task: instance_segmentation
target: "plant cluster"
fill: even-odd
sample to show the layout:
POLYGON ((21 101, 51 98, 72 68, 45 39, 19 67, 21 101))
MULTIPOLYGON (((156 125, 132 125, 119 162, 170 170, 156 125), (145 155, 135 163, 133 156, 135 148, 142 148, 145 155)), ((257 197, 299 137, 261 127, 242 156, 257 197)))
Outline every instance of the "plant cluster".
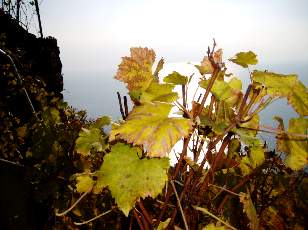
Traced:
POLYGON ((123 57, 115 78, 126 84, 133 107, 131 111, 119 100, 123 119, 112 123, 108 117, 102 117, 89 126, 82 128, 76 141, 75 149, 84 161, 84 171, 71 177, 75 182, 75 191, 83 195, 64 212, 57 211, 56 216, 78 218, 76 225, 87 225, 95 228, 96 224, 116 218, 125 222, 127 228, 154 229, 164 229, 168 227, 190 229, 303 229, 307 224, 304 213, 307 213, 307 174, 304 169, 308 161, 307 129, 308 125, 308 96, 307 89, 294 74, 286 75, 265 71, 249 69, 259 61, 252 51, 239 53, 228 60, 246 68, 250 82, 246 90, 242 90, 242 81, 229 72, 222 56, 222 49, 216 49, 215 41, 212 49, 209 48, 200 65, 195 66, 200 72, 199 86, 204 90, 198 99, 194 98, 190 101, 187 97, 188 90, 197 90, 190 87, 193 76, 184 76, 175 71, 161 79, 159 73, 165 64, 163 58, 159 61, 154 71, 155 55, 153 50, 146 48, 131 48, 131 56, 123 57), (279 117, 275 117, 279 126, 275 128, 260 125, 258 114, 274 100, 285 97, 299 116, 290 120, 287 128, 283 125, 283 120, 279 117), (276 151, 268 151, 266 144, 259 139, 258 132, 268 132, 273 134, 277 141, 276 151), (182 141, 183 145, 181 152, 176 152, 177 160, 174 166, 170 166, 169 155, 178 141, 182 141), (91 212, 84 204, 94 200, 96 205, 91 212), (181 116, 170 113, 173 107, 177 107, 181 116), (103 132, 104 128, 111 123, 110 133, 103 132), (173 90, 178 86, 183 94, 179 95, 173 90))

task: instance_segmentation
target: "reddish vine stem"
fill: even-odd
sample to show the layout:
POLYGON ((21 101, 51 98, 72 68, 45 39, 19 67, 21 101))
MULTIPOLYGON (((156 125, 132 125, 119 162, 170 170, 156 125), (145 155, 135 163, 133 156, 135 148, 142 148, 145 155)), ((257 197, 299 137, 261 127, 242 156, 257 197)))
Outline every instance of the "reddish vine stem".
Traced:
POLYGON ((143 204, 142 200, 139 201, 139 206, 142 212, 142 213, 147 221, 152 225, 153 224, 152 219, 150 215, 147 211, 143 204))
POLYGON ((136 219, 141 230, 146 230, 143 224, 141 219, 140 218, 140 217, 134 208, 133 211, 132 211, 135 218, 136 219))
POLYGON ((196 113, 194 114, 194 118, 200 115, 202 111, 206 101, 211 89, 214 84, 215 81, 218 76, 218 74, 220 70, 220 68, 214 67, 214 69, 211 79, 210 77, 210 81, 206 89, 206 91, 204 95, 200 104, 200 106, 196 113))
POLYGON ((249 95, 252 88, 252 86, 253 85, 249 84, 243 99, 238 112, 239 120, 243 119, 242 118, 242 113, 247 101, 249 95))
POLYGON ((253 90, 253 94, 251 100, 250 99, 249 103, 243 111, 242 118, 246 116, 249 111, 254 103, 255 103, 255 101, 258 96, 260 92, 260 90, 252 89, 253 90))
POLYGON ((187 107, 186 104, 186 94, 185 85, 181 85, 182 87, 182 93, 183 103, 183 107, 186 108, 187 107))
MULTIPOLYGON (((230 191, 235 192, 241 187, 248 181, 250 180, 253 174, 253 173, 245 177, 236 185, 231 189, 230 190, 230 191)), ((219 205, 217 209, 218 212, 221 212, 223 207, 224 207, 225 203, 227 202, 231 195, 229 194, 227 194, 219 205)))
MULTIPOLYGON (((182 162, 184 158, 187 154, 187 150, 190 139, 192 135, 193 134, 188 134, 190 135, 186 138, 184 138, 183 149, 182 153, 181 154, 177 164, 175 170, 174 174, 172 175, 172 179, 175 179, 179 172, 182 165, 182 162)), ((172 188, 168 187, 168 189, 165 198, 163 206, 162 206, 160 215, 158 219, 158 223, 161 221, 165 213, 167 208, 167 204, 171 195, 172 191, 172 188)))
POLYGON ((121 115, 123 120, 125 120, 126 117, 124 112, 122 103, 121 96, 119 92, 117 92, 118 99, 120 110, 121 115))
POLYGON ((198 197, 201 197, 201 194, 204 194, 205 190, 206 190, 210 179, 209 176, 213 176, 216 169, 218 163, 221 162, 222 157, 224 153, 225 148, 227 147, 229 143, 231 138, 231 134, 228 134, 224 139, 222 144, 216 157, 214 160, 213 164, 209 170, 209 172, 206 176, 203 182, 200 187, 198 197))
POLYGON ((124 96, 124 104, 125 114, 125 118, 128 116, 129 112, 128 107, 128 103, 127 98, 128 97, 124 96))

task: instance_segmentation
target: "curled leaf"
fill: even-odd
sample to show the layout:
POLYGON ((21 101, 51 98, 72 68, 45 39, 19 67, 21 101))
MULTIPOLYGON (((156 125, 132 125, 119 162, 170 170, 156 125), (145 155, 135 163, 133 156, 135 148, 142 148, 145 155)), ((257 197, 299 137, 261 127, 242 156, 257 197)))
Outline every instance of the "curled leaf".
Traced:
POLYGON ((257 56, 256 54, 251 51, 247 51, 249 52, 240 52, 236 54, 233 58, 229 59, 229 61, 230 61, 241 66, 245 68, 248 68, 248 65, 256 65, 258 63, 257 56))

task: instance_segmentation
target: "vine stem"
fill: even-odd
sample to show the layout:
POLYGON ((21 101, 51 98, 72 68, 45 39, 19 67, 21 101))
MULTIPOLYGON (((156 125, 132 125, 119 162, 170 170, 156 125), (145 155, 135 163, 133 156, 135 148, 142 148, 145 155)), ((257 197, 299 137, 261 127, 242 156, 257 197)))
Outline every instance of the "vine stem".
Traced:
POLYGON ((60 213, 56 212, 55 215, 61 217, 59 216, 63 216, 65 215, 75 208, 78 203, 92 190, 92 186, 88 191, 84 192, 74 204, 69 208, 63 212, 60 213))
POLYGON ((138 203, 143 215, 144 215, 145 219, 152 225, 153 224, 152 219, 150 216, 150 214, 149 214, 144 206, 142 201, 140 199, 139 203, 138 203))
POLYGON ((237 229, 226 222, 224 221, 220 218, 208 211, 207 209, 196 206, 192 206, 197 210, 200 211, 210 216, 218 221, 222 223, 229 228, 231 228, 233 230, 237 230, 237 229))
POLYGON ((101 217, 113 211, 111 210, 109 210, 96 216, 86 221, 82 222, 74 222, 74 224, 79 226, 82 225, 87 224, 95 220, 100 218, 101 217))
POLYGON ((173 182, 173 180, 170 181, 170 182, 174 191, 176 198, 177 199, 180 211, 181 212, 185 227, 186 230, 187 230, 189 229, 187 223, 184 212, 183 211, 180 199, 176 190, 175 186, 173 182))
POLYGON ((141 220, 140 219, 140 218, 136 210, 137 209, 133 209, 133 214, 137 221, 141 230, 145 230, 145 229, 141 220))

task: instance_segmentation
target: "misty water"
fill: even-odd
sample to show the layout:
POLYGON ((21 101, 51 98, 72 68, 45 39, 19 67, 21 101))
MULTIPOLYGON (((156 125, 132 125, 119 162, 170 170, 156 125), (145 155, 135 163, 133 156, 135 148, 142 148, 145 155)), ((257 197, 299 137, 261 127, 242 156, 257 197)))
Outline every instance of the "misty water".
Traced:
MULTIPOLYGON (((124 84, 114 79, 116 72, 116 64, 114 69, 107 69, 100 71, 93 72, 89 71, 81 72, 64 71, 64 98, 69 104, 78 109, 86 110, 89 118, 93 118, 94 119, 103 115, 109 115, 115 120, 120 119, 121 115, 119 110, 119 106, 116 92, 119 91, 122 96, 127 95, 127 91, 124 84)), ((276 127, 277 123, 273 120, 273 116, 277 115, 283 118, 287 126, 289 118, 298 116, 290 105, 288 105, 286 99, 280 99, 273 102, 270 106, 260 113, 261 124, 276 127)), ((305 85, 307 88, 308 82, 308 63, 299 63, 291 64, 277 64, 265 66, 258 66, 257 69, 270 71, 283 74, 297 74, 299 78, 305 85)), ((237 68, 233 71, 235 75, 241 79, 243 83, 243 88, 245 90, 249 81, 248 74, 246 69, 237 68)), ((262 133, 261 138, 266 141, 272 150, 275 146, 273 139, 273 134, 262 133)))

